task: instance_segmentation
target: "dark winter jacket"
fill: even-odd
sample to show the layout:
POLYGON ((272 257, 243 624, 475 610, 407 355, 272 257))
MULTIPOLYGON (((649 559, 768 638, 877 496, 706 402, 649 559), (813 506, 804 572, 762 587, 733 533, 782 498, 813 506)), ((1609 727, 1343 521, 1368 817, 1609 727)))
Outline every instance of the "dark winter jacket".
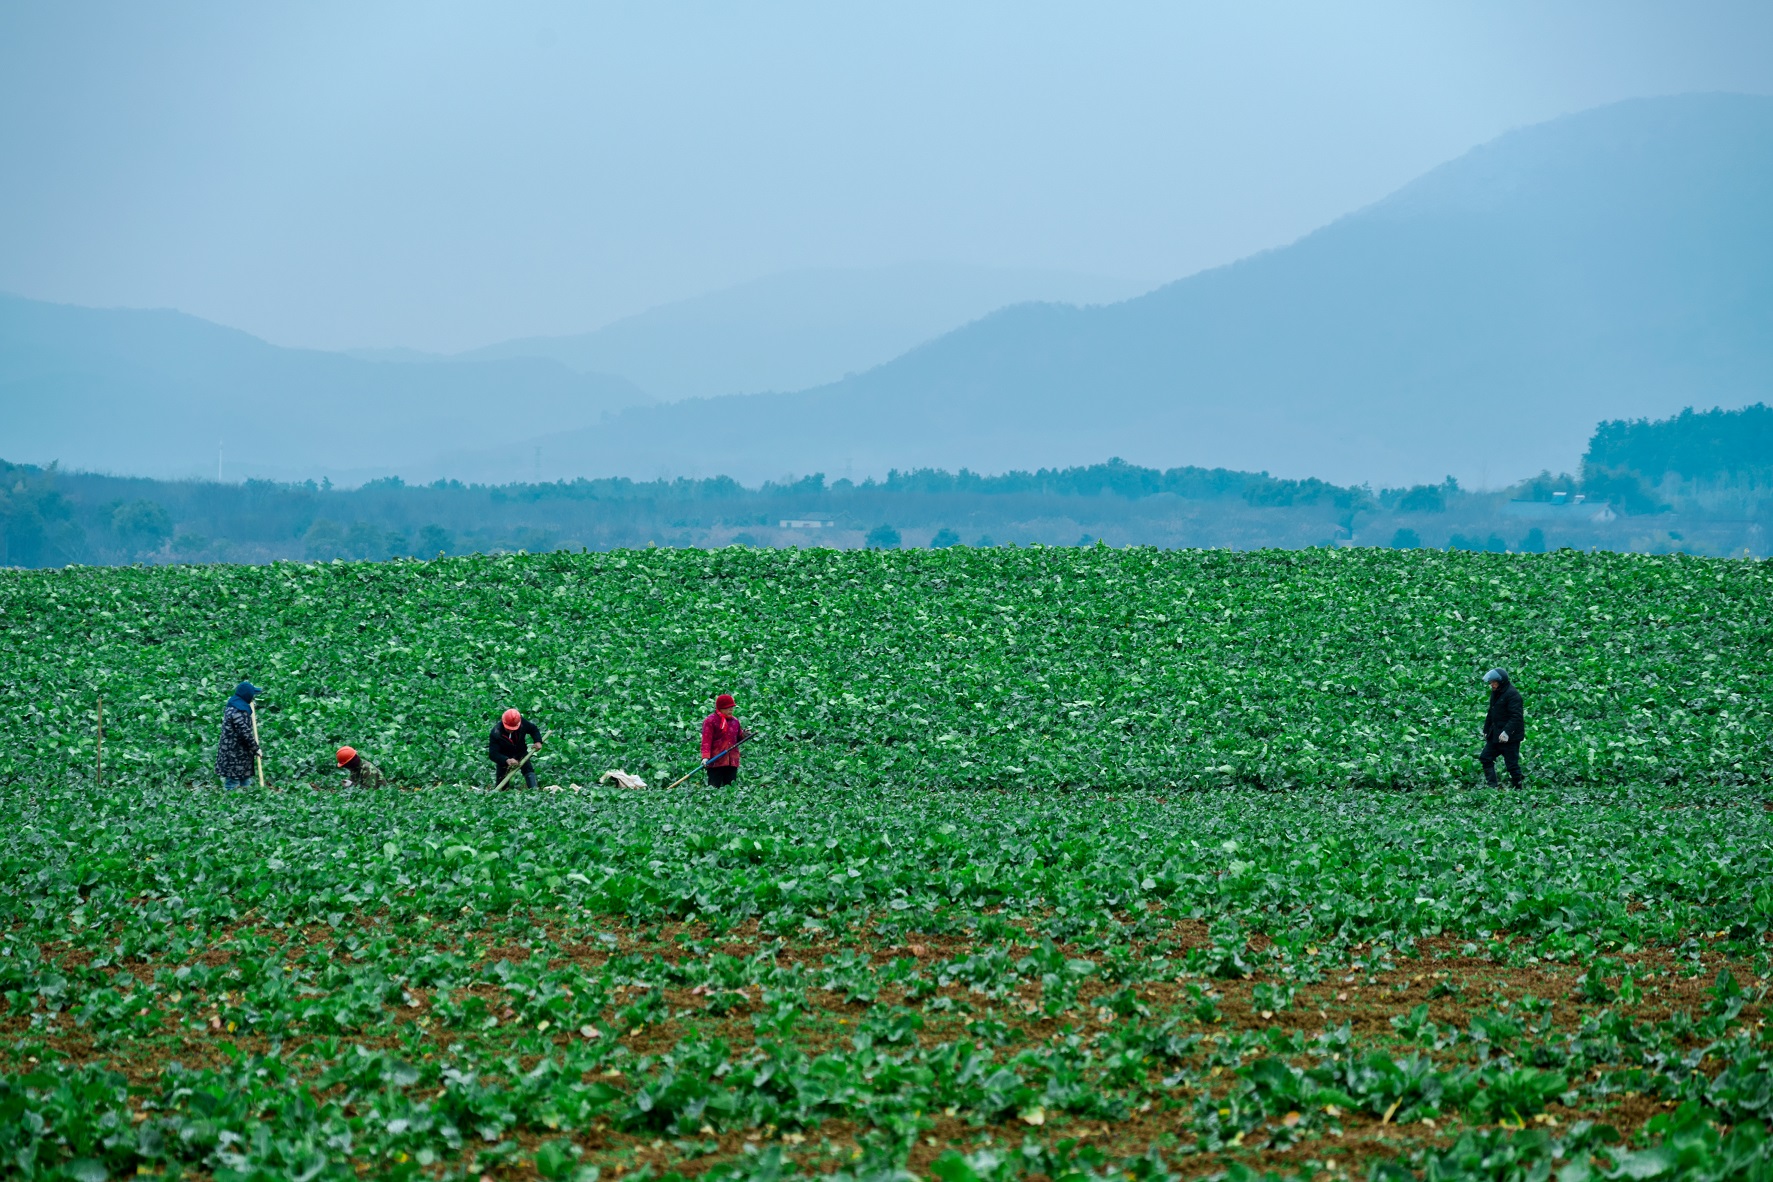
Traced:
POLYGON ((1500 682, 1501 689, 1491 695, 1484 726, 1484 735, 1487 740, 1501 742, 1499 736, 1505 732, 1508 736, 1508 744, 1518 744, 1524 736, 1524 707, 1522 695, 1508 680, 1500 682))
POLYGON ((542 742, 542 735, 538 727, 532 720, 524 719, 515 732, 506 730, 502 723, 495 723, 489 738, 489 756, 496 766, 503 767, 507 759, 523 760, 528 751, 528 740, 530 736, 538 743, 542 742))
POLYGON ((253 725, 250 711, 236 706, 236 699, 231 699, 225 709, 215 764, 217 774, 225 780, 248 780, 254 775, 254 760, 260 749, 253 737, 253 725))

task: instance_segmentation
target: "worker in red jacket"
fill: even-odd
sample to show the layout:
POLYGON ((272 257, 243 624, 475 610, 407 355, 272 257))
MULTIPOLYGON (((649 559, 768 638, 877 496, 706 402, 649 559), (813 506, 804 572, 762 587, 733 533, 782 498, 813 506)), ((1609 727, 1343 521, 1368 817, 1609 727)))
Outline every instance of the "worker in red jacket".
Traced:
POLYGON ((737 744, 749 734, 734 716, 736 704, 734 696, 723 692, 716 698, 715 711, 705 718, 702 725, 701 752, 703 761, 707 763, 707 782, 710 787, 722 787, 734 783, 739 768, 741 752, 737 744))

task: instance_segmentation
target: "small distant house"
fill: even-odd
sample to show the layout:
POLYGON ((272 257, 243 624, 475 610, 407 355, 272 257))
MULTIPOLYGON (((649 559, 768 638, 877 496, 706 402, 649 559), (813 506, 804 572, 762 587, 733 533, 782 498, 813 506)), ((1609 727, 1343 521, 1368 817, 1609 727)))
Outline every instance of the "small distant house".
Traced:
POLYGON ((786 529, 812 529, 831 528, 835 527, 835 522, 809 519, 781 519, 779 523, 779 528, 786 529))
POLYGON ((1502 514, 1510 517, 1549 520, 1562 517, 1563 511, 1574 505, 1581 505, 1586 497, 1580 493, 1573 494, 1560 490, 1551 493, 1549 500, 1512 500, 1499 507, 1502 514))

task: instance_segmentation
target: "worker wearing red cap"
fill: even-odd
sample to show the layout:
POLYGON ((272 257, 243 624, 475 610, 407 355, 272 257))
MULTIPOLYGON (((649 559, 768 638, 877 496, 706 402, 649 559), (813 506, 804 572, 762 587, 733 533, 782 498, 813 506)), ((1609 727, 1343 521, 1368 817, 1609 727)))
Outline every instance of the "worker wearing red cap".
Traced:
POLYGON ((532 762, 524 763, 525 758, 528 754, 528 739, 532 737, 538 751, 542 745, 542 736, 538 726, 532 721, 524 718, 515 708, 506 710, 492 729, 489 741, 489 755, 495 766, 494 780, 495 786, 512 770, 521 766, 521 774, 526 786, 532 789, 537 788, 537 779, 532 762))
POLYGON ((707 765, 707 782, 710 787, 723 787, 735 782, 739 768, 741 751, 737 744, 749 734, 733 715, 737 704, 732 694, 722 693, 715 700, 715 711, 705 718, 702 725, 701 754, 707 765))
POLYGON ((363 758, 354 748, 347 745, 339 748, 336 754, 338 767, 346 774, 346 787, 381 788, 385 782, 385 777, 377 766, 363 758))

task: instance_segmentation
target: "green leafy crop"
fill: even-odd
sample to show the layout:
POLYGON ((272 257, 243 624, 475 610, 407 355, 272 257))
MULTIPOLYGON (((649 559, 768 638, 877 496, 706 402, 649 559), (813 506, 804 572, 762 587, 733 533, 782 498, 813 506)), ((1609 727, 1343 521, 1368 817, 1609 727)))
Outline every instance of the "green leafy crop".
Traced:
POLYGON ((0 1176, 27 1178, 726 1178, 1161 1179, 1222 1174, 1465 1178, 1758 1177, 1773 1169, 1766 994, 1773 972, 1772 679, 1767 564, 1674 558, 1329 551, 1243 554, 951 548, 926 552, 639 552, 343 565, 4 572, 0 589, 0 1176), (1506 665, 1527 697, 1527 789, 1494 793, 1475 774, 1484 668, 1506 665), (268 791, 221 792, 210 771, 222 700, 242 677, 264 686, 268 791), (700 718, 724 690, 757 732, 734 787, 659 787, 696 764, 700 718), (486 731, 508 705, 543 725, 542 791, 491 792, 486 731), (348 741, 399 787, 340 790, 331 752, 348 741), (612 767, 645 776, 647 790, 597 784, 612 767), (103 695, 105 779, 97 779, 97 700, 103 695))

